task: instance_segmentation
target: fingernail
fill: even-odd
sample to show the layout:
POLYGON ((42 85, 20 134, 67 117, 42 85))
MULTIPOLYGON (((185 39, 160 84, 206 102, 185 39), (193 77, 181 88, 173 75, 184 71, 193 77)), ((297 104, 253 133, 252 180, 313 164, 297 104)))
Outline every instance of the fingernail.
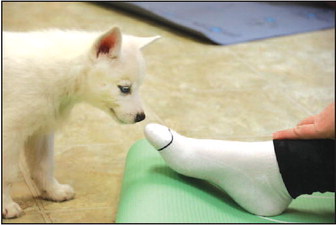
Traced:
POLYGON ((272 134, 273 139, 277 139, 277 134, 275 133, 272 134))

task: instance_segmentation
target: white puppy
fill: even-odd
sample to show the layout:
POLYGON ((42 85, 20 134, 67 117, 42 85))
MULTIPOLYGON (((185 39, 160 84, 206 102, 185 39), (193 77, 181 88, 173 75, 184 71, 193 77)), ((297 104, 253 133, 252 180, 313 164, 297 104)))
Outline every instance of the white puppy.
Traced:
POLYGON ((103 110, 122 123, 133 123, 141 121, 145 118, 138 91, 144 77, 145 71, 144 61, 140 49, 158 37, 143 38, 126 35, 122 35, 120 29, 116 27, 104 33, 77 31, 66 31, 54 30, 35 32, 3 32, 3 69, 4 73, 3 80, 3 206, 2 213, 5 218, 11 218, 19 216, 22 212, 20 206, 11 199, 10 192, 11 183, 16 180, 19 170, 18 164, 20 151, 24 149, 25 154, 32 178, 39 189, 42 197, 54 201, 65 201, 73 198, 75 194, 71 186, 61 184, 54 178, 53 163, 53 132, 69 113, 74 104, 85 101, 103 110))

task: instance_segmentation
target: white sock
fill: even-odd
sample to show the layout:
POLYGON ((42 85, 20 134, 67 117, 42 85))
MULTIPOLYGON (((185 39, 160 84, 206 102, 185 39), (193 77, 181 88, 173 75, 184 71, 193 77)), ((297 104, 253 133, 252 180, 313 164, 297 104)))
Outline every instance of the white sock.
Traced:
POLYGON ((289 194, 283 182, 278 166, 272 141, 258 142, 244 142, 200 139, 196 139, 185 137, 168 128, 158 124, 148 124, 145 128, 145 135, 148 140, 159 152, 169 167, 181 174, 192 177, 206 180, 217 185, 224 190, 242 207, 251 213, 263 216, 273 216, 281 214, 288 206, 292 199, 289 194))

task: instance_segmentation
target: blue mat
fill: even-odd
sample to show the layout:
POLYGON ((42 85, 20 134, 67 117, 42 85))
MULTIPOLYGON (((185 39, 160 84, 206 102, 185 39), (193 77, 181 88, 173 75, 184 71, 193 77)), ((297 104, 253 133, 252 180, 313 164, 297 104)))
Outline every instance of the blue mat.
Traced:
POLYGON ((335 11, 327 7, 323 7, 323 4, 302 2, 109 2, 110 5, 142 15, 171 26, 181 29, 198 36, 208 39, 217 44, 226 45, 280 36, 331 28, 335 27, 335 11))

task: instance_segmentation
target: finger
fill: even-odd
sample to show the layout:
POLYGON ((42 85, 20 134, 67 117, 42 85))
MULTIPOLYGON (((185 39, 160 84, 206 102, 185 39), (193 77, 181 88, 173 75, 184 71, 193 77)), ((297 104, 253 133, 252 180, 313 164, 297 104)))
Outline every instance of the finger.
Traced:
POLYGON ((304 125, 298 126, 294 128, 294 132, 297 136, 298 138, 303 139, 309 139, 324 138, 322 133, 317 131, 315 124, 308 124, 304 125))
POLYGON ((299 123, 296 125, 299 126, 309 124, 313 124, 315 121, 315 115, 313 116, 311 116, 303 120, 299 123))
POLYGON ((273 139, 309 139, 324 138, 321 136, 323 135, 318 132, 317 131, 314 124, 306 124, 308 125, 304 125, 298 126, 294 128, 289 129, 276 132, 273 135, 273 139))
POLYGON ((294 139, 296 136, 293 130, 295 129, 292 128, 290 129, 278 131, 274 133, 273 134, 273 139, 294 139))

